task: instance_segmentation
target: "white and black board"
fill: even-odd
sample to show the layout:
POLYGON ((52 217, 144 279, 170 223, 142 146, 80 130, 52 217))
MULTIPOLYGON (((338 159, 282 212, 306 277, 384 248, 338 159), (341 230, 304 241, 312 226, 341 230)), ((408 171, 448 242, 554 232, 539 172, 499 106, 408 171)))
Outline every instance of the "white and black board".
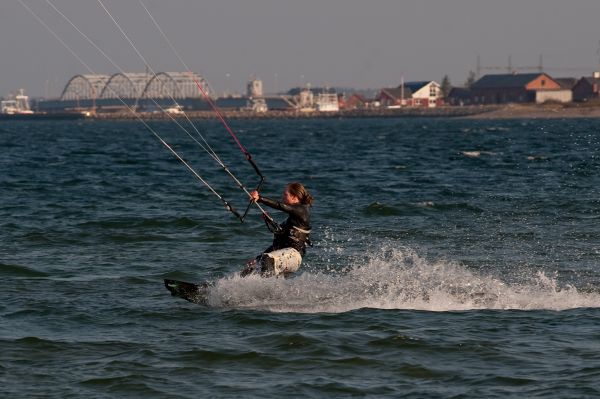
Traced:
POLYGON ((210 283, 197 284, 170 279, 164 279, 165 287, 170 291, 172 296, 179 297, 193 303, 203 305, 207 305, 208 295, 210 288, 210 283))

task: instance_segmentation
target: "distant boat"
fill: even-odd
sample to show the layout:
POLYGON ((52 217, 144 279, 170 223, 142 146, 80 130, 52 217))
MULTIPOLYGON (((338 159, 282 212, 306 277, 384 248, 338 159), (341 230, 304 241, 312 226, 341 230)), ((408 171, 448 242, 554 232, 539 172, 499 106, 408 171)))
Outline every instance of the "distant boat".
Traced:
POLYGON ((29 97, 24 94, 24 90, 20 89, 18 94, 12 99, 4 100, 0 102, 0 120, 25 120, 62 119, 82 119, 88 116, 90 116, 79 112, 43 113, 36 113, 30 109, 29 101, 29 97))
POLYGON ((1 101, 0 105, 1 113, 7 115, 30 115, 34 113, 29 106, 29 98, 24 93, 24 89, 20 89, 18 94, 12 99, 1 101))
POLYGON ((168 114, 182 114, 184 113, 182 107, 179 105, 177 104, 173 106, 165 109, 164 108, 164 112, 168 114))
POLYGON ((317 95, 316 106, 317 111, 324 112, 339 112, 339 101, 336 93, 321 93, 317 95))

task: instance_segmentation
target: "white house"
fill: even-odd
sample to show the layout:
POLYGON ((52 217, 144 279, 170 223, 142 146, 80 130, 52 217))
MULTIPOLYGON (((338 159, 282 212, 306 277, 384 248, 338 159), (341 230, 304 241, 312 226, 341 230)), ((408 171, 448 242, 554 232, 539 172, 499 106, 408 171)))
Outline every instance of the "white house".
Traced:
POLYGON ((395 88, 386 88, 382 89, 377 99, 383 106, 396 108, 405 106, 416 107, 435 107, 439 105, 443 105, 443 97, 440 86, 436 81, 420 81, 418 82, 406 82, 395 88))

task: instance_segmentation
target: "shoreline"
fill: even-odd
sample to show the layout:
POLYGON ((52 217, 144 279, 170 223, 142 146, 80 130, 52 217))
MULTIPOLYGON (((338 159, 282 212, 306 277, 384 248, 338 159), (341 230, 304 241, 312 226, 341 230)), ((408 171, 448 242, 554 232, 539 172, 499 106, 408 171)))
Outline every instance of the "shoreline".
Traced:
MULTIPOLYGON (((221 111, 224 117, 231 119, 304 119, 327 118, 405 118, 409 117, 481 119, 544 119, 577 118, 600 118, 600 104, 528 104, 485 105, 471 106, 446 106, 434 108, 373 109, 361 110, 347 110, 336 112, 319 112, 283 111, 270 111, 263 113, 257 113, 250 111, 221 111)), ((191 119, 215 119, 214 111, 191 111, 186 114, 191 119)), ((94 118, 101 119, 132 119, 136 117, 128 112, 118 114, 99 114, 94 118)), ((166 120, 170 119, 169 115, 158 113, 140 113, 141 118, 153 120, 166 120)), ((184 115, 170 115, 178 118, 184 115)))
MULTIPOLYGON (((242 110, 220 110, 221 114, 228 119, 293 119, 370 118, 391 118, 414 117, 444 117, 449 118, 466 117, 497 110, 498 106, 481 106, 455 107, 445 106, 447 107, 426 108, 380 109, 345 110, 334 112, 305 111, 291 110, 275 110, 262 113, 242 110)), ((193 119, 216 119, 215 111, 209 110, 207 111, 187 111, 183 114, 147 113, 141 112, 134 115, 130 112, 106 113, 99 113, 92 117, 95 119, 104 120, 126 119, 125 120, 135 119, 139 116, 145 120, 164 120, 188 118, 193 119)))
POLYGON ((546 104, 507 104, 495 110, 488 112, 475 115, 471 115, 464 117, 467 119, 563 119, 586 118, 600 118, 600 103, 595 102, 593 103, 546 104))
MULTIPOLYGON (((516 104, 494 105, 444 106, 433 108, 370 109, 358 110, 343 110, 336 112, 306 112, 294 110, 275 110, 262 113, 242 110, 219 110, 226 119, 249 120, 282 119, 327 119, 358 118, 445 118, 468 119, 558 119, 585 118, 600 118, 600 101, 591 103, 549 104, 516 104)), ((184 114, 173 114, 140 112, 135 114, 126 111, 107 113, 99 113, 85 119, 102 120, 134 120, 140 118, 147 120, 165 120, 185 118, 203 120, 209 120, 217 118, 213 110, 208 111, 189 111, 184 114)), ((47 114, 47 119, 58 119, 51 114, 47 114)), ((38 116, 30 119, 46 119, 38 116)))

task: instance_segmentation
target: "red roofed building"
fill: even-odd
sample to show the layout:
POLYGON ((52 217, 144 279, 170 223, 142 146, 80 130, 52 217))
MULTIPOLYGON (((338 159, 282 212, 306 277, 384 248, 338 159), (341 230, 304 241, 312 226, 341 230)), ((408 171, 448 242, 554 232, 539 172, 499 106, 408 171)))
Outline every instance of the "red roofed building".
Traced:
POLYGON ((486 104, 515 103, 521 103, 534 102, 541 103, 547 101, 569 102, 573 99, 571 90, 562 88, 561 84, 545 73, 531 73, 529 74, 508 74, 486 75, 481 78, 472 85, 470 89, 473 103, 486 104))

